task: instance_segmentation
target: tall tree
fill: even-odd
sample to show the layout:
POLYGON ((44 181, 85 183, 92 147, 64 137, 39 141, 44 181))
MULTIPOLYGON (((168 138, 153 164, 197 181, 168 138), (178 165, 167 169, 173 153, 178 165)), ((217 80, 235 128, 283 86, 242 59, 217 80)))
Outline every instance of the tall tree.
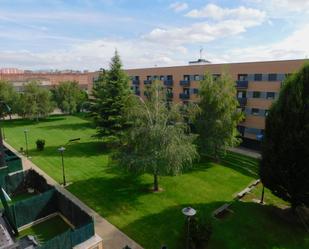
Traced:
POLYGON ((260 166, 260 176, 263 183, 268 188, 276 195, 289 202, 294 210, 299 205, 305 204, 308 208, 309 204, 309 64, 306 64, 299 72, 286 79, 280 93, 279 98, 272 106, 266 119, 266 126, 262 150, 262 158, 260 166))
POLYGON ((219 78, 214 79, 210 74, 206 73, 204 78, 200 83, 199 98, 200 96, 199 107, 200 111, 196 118, 195 123, 196 130, 199 135, 198 142, 199 148, 201 152, 213 156, 218 161, 220 151, 225 151, 227 147, 239 144, 240 140, 238 137, 237 125, 243 118, 243 114, 238 108, 239 105, 236 98, 236 90, 235 83, 227 73, 223 73, 219 78))
POLYGON ((45 117, 54 110, 54 104, 51 100, 51 93, 49 90, 42 87, 37 82, 33 81, 25 85, 23 93, 21 93, 18 99, 18 105, 17 112, 20 116, 38 120, 40 118, 45 117))
POLYGON ((0 108, 0 117, 2 117, 15 111, 16 107, 17 92, 16 91, 12 84, 6 81, 4 81, 0 80, 0 101, 6 104, 7 105, 11 108, 11 112, 9 113, 7 112, 7 108, 0 108))
POLYGON ((62 82, 54 89, 53 94, 54 99, 57 104, 58 108, 63 112, 71 114, 76 112, 79 111, 82 105, 87 99, 87 94, 86 92, 81 90, 78 84, 78 82, 74 81, 64 81, 66 82, 62 82))
POLYGON ((121 61, 117 51, 111 61, 109 71, 102 70, 94 86, 93 93, 93 103, 91 109, 91 115, 93 116, 95 124, 97 128, 97 136, 108 142, 117 143, 122 135, 124 130, 127 129, 128 125, 123 114, 126 100, 131 93, 129 85, 129 78, 123 70, 121 61))
POLYGON ((181 114, 178 106, 172 104, 166 105, 166 94, 163 89, 163 87, 156 82, 148 91, 146 101, 137 96, 132 96, 126 110, 126 116, 132 125, 124 139, 123 144, 117 157, 122 167, 132 172, 138 173, 142 173, 146 172, 152 174, 154 178, 154 191, 159 191, 158 176, 167 175, 174 175, 179 173, 186 167, 190 167, 193 161, 198 155, 193 141, 195 137, 188 132, 188 127, 181 114))

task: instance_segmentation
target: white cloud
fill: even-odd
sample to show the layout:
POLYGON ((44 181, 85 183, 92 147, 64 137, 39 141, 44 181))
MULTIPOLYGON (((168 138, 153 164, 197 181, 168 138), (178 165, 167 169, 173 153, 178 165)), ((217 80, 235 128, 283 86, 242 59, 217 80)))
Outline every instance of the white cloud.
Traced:
POLYGON ((184 2, 177 2, 170 4, 169 8, 174 10, 176 12, 180 12, 186 10, 188 8, 188 4, 184 2))
POLYGON ((257 9, 249 8, 247 8, 243 6, 241 6, 237 8, 221 8, 221 7, 214 4, 209 4, 199 10, 195 9, 192 10, 186 14, 187 17, 196 18, 207 18, 212 19, 217 21, 220 20, 229 19, 247 21, 253 21, 259 22, 264 21, 266 17, 266 13, 257 9))
POLYGON ((309 24, 307 24, 302 27, 298 29, 281 41, 270 44, 252 47, 241 48, 229 50, 226 51, 224 56, 211 54, 213 61, 221 62, 225 62, 238 61, 238 62, 268 60, 273 60, 296 59, 296 58, 303 59, 309 56, 309 46, 308 48, 309 40, 309 24))

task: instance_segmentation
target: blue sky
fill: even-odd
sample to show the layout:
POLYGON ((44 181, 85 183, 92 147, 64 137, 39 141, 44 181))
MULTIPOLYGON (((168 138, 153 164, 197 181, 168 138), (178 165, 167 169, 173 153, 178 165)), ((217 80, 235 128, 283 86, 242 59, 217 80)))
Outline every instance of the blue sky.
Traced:
POLYGON ((83 69, 96 70, 102 67, 107 67, 110 59, 116 48, 121 55, 125 68, 160 66, 182 65, 199 57, 199 50, 203 47, 203 57, 215 63, 266 60, 295 59, 309 57, 309 0, 247 0, 229 1, 220 0, 204 1, 200 0, 182 1, 160 0, 5 0, 0 0, 0 67, 16 67, 26 69, 83 69))

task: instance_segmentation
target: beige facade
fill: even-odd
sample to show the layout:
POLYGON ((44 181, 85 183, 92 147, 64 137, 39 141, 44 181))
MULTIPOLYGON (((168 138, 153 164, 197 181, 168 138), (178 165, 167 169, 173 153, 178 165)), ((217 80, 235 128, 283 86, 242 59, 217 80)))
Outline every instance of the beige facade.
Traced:
POLYGON ((206 71, 216 77, 220 76, 223 72, 227 72, 235 81, 237 89, 237 97, 242 108, 246 116, 245 120, 239 125, 239 130, 244 137, 250 139, 257 140, 263 135, 265 127, 265 117, 273 101, 278 98, 279 92, 283 81, 287 75, 296 71, 304 64, 305 60, 286 60, 284 61, 250 62, 246 63, 217 64, 195 65, 168 67, 161 67, 134 69, 126 70, 126 71, 132 79, 132 87, 136 94, 144 95, 146 86, 154 80, 161 80, 165 87, 169 88, 172 96, 171 100, 177 103, 181 102, 185 103, 191 101, 196 101, 198 97, 199 82, 202 78, 206 71))

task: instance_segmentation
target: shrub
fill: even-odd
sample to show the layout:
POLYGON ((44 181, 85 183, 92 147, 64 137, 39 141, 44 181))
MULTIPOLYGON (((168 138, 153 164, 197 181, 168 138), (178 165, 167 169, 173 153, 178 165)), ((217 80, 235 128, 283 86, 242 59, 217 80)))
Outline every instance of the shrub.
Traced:
POLYGON ((45 140, 43 139, 38 139, 36 142, 37 150, 39 151, 43 151, 45 146, 45 140))

